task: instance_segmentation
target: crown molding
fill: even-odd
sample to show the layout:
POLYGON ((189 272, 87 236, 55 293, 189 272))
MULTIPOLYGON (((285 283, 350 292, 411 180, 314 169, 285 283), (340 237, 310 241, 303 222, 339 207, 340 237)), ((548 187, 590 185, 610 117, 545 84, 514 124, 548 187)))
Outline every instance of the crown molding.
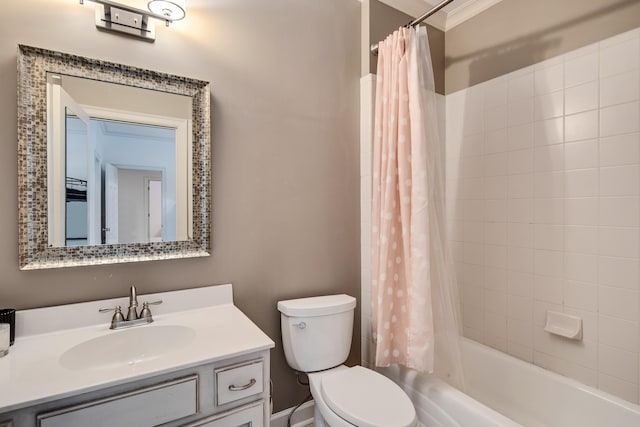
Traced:
POLYGON ((502 1, 503 0, 471 0, 452 10, 446 14, 446 19, 443 31, 447 31, 456 26, 477 15, 502 1))
MULTIPOLYGON (((502 1, 503 0, 468 0, 449 12, 439 11, 427 19, 428 24, 445 32, 449 30, 502 1)), ((424 0, 379 0, 383 3, 413 17, 418 17, 434 6, 424 0)), ((439 0, 428 0, 431 2, 439 3, 439 0)), ((456 5, 454 1, 451 5, 456 5)))

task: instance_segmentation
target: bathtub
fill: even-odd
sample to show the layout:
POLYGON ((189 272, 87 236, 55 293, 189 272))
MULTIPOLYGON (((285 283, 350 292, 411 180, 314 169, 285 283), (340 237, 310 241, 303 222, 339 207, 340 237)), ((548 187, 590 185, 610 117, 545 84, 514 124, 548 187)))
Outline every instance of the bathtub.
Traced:
POLYGON ((462 337, 461 346, 467 395, 459 391, 433 375, 426 375, 401 367, 386 368, 380 371, 399 384, 414 402, 420 426, 471 426, 475 427, 494 426, 537 426, 562 427, 569 426, 592 427, 610 426, 623 427, 640 426, 640 407, 598 390, 515 358, 462 337))

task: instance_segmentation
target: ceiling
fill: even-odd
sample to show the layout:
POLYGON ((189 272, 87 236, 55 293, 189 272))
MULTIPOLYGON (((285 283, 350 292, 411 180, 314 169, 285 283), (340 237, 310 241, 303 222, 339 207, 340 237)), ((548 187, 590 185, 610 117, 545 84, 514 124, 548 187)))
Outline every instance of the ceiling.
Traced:
MULTIPOLYGON (((502 0, 455 0, 440 11, 428 18, 427 22, 431 25, 444 31, 448 30, 478 14, 502 0)), ((441 0, 381 0, 382 2, 399 10, 413 17, 417 17, 422 15, 433 7, 441 2, 441 0)))

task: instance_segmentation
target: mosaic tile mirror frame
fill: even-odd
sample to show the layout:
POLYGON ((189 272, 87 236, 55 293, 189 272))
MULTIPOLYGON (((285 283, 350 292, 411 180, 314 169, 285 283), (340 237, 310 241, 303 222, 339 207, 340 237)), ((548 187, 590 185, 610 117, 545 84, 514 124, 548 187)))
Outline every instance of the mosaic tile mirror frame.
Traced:
POLYGON ((208 256, 211 248, 210 223, 211 207, 210 186, 211 166, 210 125, 210 84, 207 82, 69 54, 21 45, 18 48, 18 119, 19 267, 24 270, 119 263, 208 256), (192 99, 191 135, 192 169, 192 220, 191 236, 186 240, 180 240, 145 243, 106 244, 82 246, 65 246, 55 247, 49 244, 48 210, 47 109, 47 73, 55 73, 188 96, 192 99))

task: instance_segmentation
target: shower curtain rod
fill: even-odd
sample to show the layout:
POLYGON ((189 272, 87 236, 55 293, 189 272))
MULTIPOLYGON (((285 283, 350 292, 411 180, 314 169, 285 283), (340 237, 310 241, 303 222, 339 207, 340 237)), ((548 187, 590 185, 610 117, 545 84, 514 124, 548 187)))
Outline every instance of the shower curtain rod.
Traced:
MULTIPOLYGON (((444 0, 422 15, 405 25, 406 28, 414 27, 420 24, 426 19, 431 16, 450 3, 455 0, 444 0)), ((376 57, 378 53, 378 44, 372 44, 370 48, 371 52, 376 57)))

